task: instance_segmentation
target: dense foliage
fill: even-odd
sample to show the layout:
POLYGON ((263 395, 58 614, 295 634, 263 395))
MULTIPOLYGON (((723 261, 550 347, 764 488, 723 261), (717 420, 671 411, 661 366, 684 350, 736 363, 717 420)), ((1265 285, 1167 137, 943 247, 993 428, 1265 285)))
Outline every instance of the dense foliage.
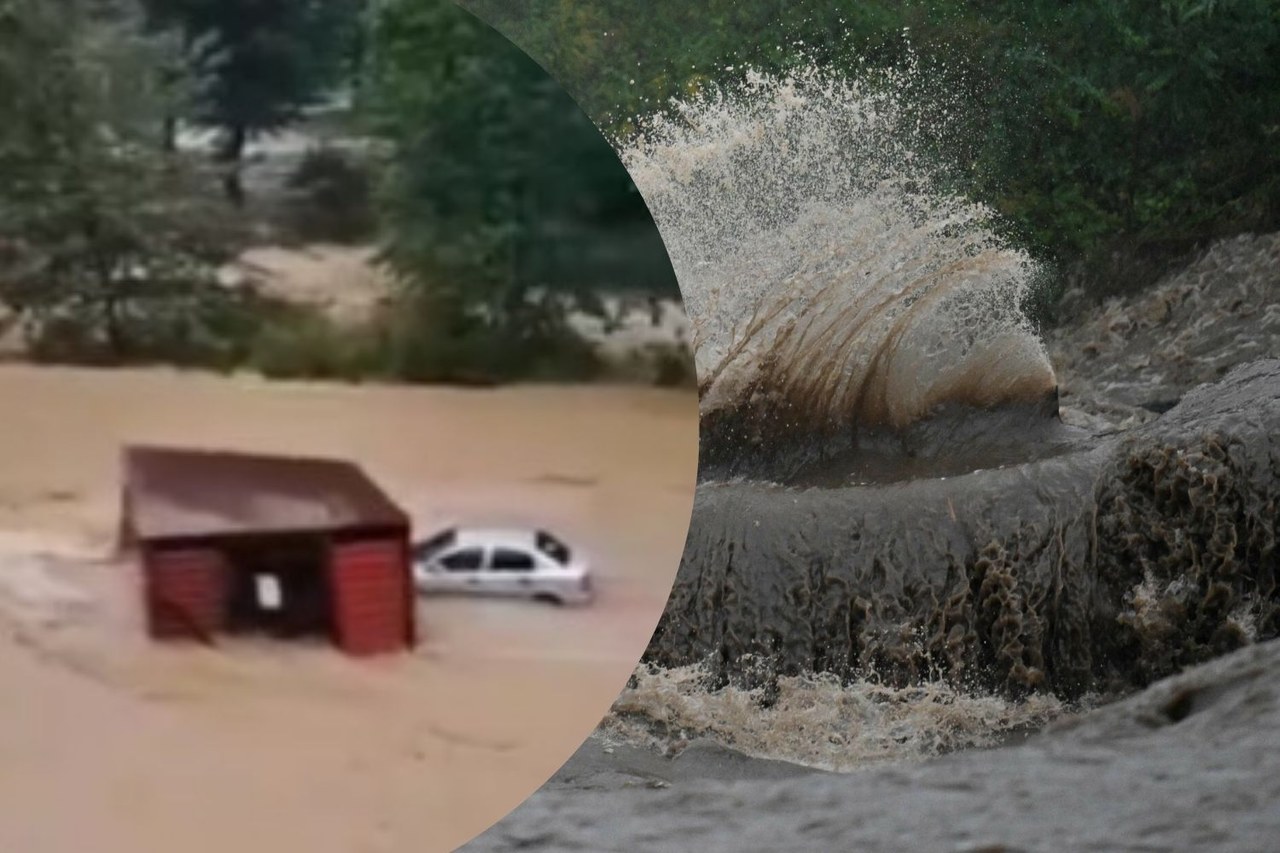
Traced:
POLYGON ((1280 227, 1280 5, 1270 0, 1087 0, 1067 4, 1045 0, 713 0, 695 4, 666 0, 646 2, 643 12, 627 0, 462 0, 546 65, 599 122, 625 136, 634 119, 710 82, 734 78, 745 63, 769 71, 808 61, 852 70, 858 62, 901 63, 910 51, 938 74, 938 85, 963 94, 965 130, 944 155, 964 167, 967 191, 994 204, 1028 245, 1059 261, 1098 293, 1143 284, 1181 253, 1207 239, 1239 231, 1280 227))
POLYGON ((31 355, 48 359, 113 363, 159 360, 232 366, 248 362, 274 375, 488 382, 531 377, 590 378, 602 368, 597 352, 569 329, 570 311, 599 309, 601 293, 628 290, 670 296, 678 292, 661 240, 638 193, 598 129, 544 71, 489 27, 446 0, 333 0, 0 0, 0 93, 7 113, 0 127, 0 324, 22 326, 31 355), (400 286, 386 314, 357 329, 221 286, 219 269, 251 242, 262 239, 379 242, 400 286), (318 146, 300 158, 291 176, 247 199, 239 181, 258 161, 240 162, 247 140, 293 125, 344 145, 318 146), (219 128, 225 143, 213 158, 234 164, 212 166, 201 151, 177 144, 181 124, 219 128), (352 92, 351 108, 329 94, 352 92))
POLYGON ((566 308, 592 306, 601 287, 678 293, 657 229, 614 152, 588 118, 547 73, 495 31, 446 0, 394 0, 383 5, 374 22, 366 84, 373 131, 391 145, 383 197, 387 258, 427 315, 438 319, 423 346, 441 346, 442 339, 457 338, 473 363, 483 352, 500 353, 508 369, 566 355, 566 308))
POLYGON ((179 33, 185 52, 186 72, 194 81, 191 120, 225 131, 225 157, 238 160, 249 137, 258 133, 274 131, 298 119, 301 110, 342 79, 359 28, 361 0, 327 0, 319 3, 308 0, 143 0, 151 28, 179 33))
POLYGON ((0 196, 0 302, 22 327, 35 354, 107 361, 164 357, 170 360, 214 356, 216 348, 198 353, 215 327, 227 325, 234 313, 219 290, 194 286, 211 284, 213 265, 227 257, 226 241, 214 232, 199 196, 189 192, 195 178, 179 163, 158 162, 141 133, 154 95, 146 65, 137 61, 153 46, 137 40, 126 9, 105 4, 90 6, 64 0, 6 0, 0 7, 0 92, 12 110, 0 127, 0 168, 5 190, 0 196))

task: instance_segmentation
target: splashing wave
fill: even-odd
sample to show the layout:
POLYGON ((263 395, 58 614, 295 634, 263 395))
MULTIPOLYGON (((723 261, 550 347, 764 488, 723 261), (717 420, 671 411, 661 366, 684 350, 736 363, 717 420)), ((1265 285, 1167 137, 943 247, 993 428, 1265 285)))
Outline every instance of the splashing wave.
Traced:
POLYGON ((879 71, 850 80, 809 69, 782 78, 750 73, 741 85, 712 90, 651 121, 623 150, 623 158, 663 232, 693 325, 706 437, 714 439, 715 413, 750 411, 756 420, 772 418, 788 434, 909 427, 948 406, 988 408, 1045 398, 1057 385, 1047 354, 1021 308, 1040 272, 1031 258, 996 237, 988 208, 940 189, 941 177, 921 153, 946 130, 946 104, 936 107, 932 124, 904 106, 903 90, 919 86, 919 70, 879 71))

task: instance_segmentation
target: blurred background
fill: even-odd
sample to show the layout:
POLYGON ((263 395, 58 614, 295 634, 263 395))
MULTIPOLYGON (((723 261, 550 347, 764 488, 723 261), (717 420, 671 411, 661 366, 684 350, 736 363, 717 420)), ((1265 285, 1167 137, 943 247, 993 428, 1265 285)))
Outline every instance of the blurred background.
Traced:
POLYGON ((7 108, 0 143, 0 318, 9 357, 87 364, 175 363, 223 369, 246 367, 280 378, 361 378, 486 384, 522 379, 630 379, 666 385, 689 384, 693 376, 678 334, 678 291, 657 230, 612 149, 568 95, 535 64, 486 26, 447 2, 258 0, 6 0, 0 8, 0 96, 7 108), (625 356, 600 350, 600 340, 633 326, 625 356))
POLYGON ((921 118, 949 126, 934 155, 949 168, 953 190, 993 207, 1005 232, 1062 273, 1037 298, 1036 312, 1042 321, 1058 321, 1060 300, 1068 291, 1099 298, 1132 292, 1156 281, 1208 242, 1244 232, 1274 231, 1280 220, 1280 9, 1266 0, 1071 3, 934 0, 715 0, 696 4, 654 0, 641 16, 625 0, 529 0, 464 0, 462 4, 493 24, 545 65, 610 133, 626 137, 641 117, 666 110, 668 101, 741 76, 745 66, 769 74, 810 65, 855 77, 862 68, 916 66, 938 91, 949 91, 960 110, 921 118))
POLYGON ((439 0, 0 0, 0 401, 0 674, 14 699, 0 704, 0 850, 450 850, 482 831, 549 777, 604 714, 639 658, 667 599, 687 529, 697 462, 697 406, 683 312, 668 256, 644 203, 603 135, 554 81, 505 38, 452 3, 439 0), (591 563, 595 601, 574 609, 490 596, 419 596, 420 643, 412 653, 374 661, 345 660, 324 644, 275 643, 249 636, 191 648, 149 642, 137 566, 114 552, 121 511, 121 449, 138 444, 349 460, 367 472, 412 517, 415 539, 452 526, 548 529, 591 563))

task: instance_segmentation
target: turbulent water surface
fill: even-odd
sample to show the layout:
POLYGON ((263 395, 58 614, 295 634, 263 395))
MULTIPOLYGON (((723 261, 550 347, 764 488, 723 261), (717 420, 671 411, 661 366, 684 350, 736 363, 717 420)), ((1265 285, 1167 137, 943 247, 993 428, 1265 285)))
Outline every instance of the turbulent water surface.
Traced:
POLYGON ((942 190, 941 170, 925 156, 955 107, 910 69, 845 81, 810 69, 782 79, 758 75, 674 108, 627 145, 623 157, 656 217, 679 277, 694 331, 701 400, 700 480, 677 583, 641 666, 599 730, 545 788, 477 842, 473 849, 1262 850, 1275 846, 1279 765, 1271 745, 1280 691, 1280 573, 1280 313, 1274 237, 1225 245, 1148 294, 1101 308, 1042 342, 1021 310, 1044 271, 997 236, 988 210, 942 190))
POLYGON ((757 75, 677 108, 649 126, 624 157, 664 232, 695 329, 702 405, 701 481, 679 579, 647 657, 659 666, 706 665, 713 679, 749 685, 810 672, 907 684, 933 680, 1016 695, 1040 688, 1068 697, 1139 683, 1274 630, 1274 476, 1267 450, 1276 413, 1274 365, 1234 377, 1220 392, 1189 399, 1158 422, 1130 435, 1066 426, 1058 415, 1058 379, 1022 308, 1040 273, 1029 257, 994 236, 988 210, 940 189, 939 170, 920 154, 930 141, 905 93, 920 89, 910 70, 844 81, 810 70, 781 80, 757 75))
POLYGON ((1280 761, 1273 740, 1280 718, 1280 643, 1271 642, 1235 652, 1108 707, 1058 722, 1051 730, 1010 748, 971 751, 915 766, 880 768, 843 776, 803 772, 800 767, 745 761, 723 750, 699 746, 670 761, 592 741, 553 780, 502 823, 467 848, 475 852, 520 850, 893 851, 913 850, 1018 853, 1209 850, 1257 853, 1273 849, 1280 830, 1280 761))
POLYGON ((1020 309, 1040 272, 1029 257, 993 236, 989 211, 961 197, 935 190, 937 169, 918 154, 948 123, 921 125, 919 113, 904 110, 902 92, 918 81, 912 70, 845 81, 811 70, 780 79, 751 74, 742 84, 676 107, 670 116, 654 120, 622 156, 662 230, 696 332, 696 354, 702 394, 704 474, 774 475, 789 471, 815 447, 830 445, 848 451, 853 438, 871 442, 931 418, 941 408, 1039 407, 1057 384, 1046 353, 1020 309))
MULTIPOLYGON (((942 189, 942 168, 923 153, 947 131, 949 104, 909 69, 844 80, 810 69, 782 79, 749 73, 741 83, 675 106, 627 144, 622 155, 663 231, 693 325, 701 393, 700 485, 676 587, 638 675, 604 728, 677 750, 691 738, 708 737, 754 754, 837 770, 922 757, 981 745, 1277 632, 1275 523, 1280 379, 1276 362, 1258 362, 1127 432, 1099 418, 1063 419, 1059 411, 1060 376, 1022 308, 1045 271, 996 233, 989 210, 942 189)), ((1080 382, 1074 370, 1071 405, 1085 405, 1080 382)))
POLYGON ((692 525, 674 592, 649 650, 650 660, 670 666, 708 660, 726 676, 756 680, 811 670, 851 677, 873 674, 899 684, 936 676, 1014 694, 1043 687, 1064 696, 1134 686, 1260 637, 1277 634, 1276 506, 1280 498, 1280 362, 1271 359, 1239 368, 1218 384, 1198 389, 1153 424, 1058 457, 968 475, 873 486, 807 489, 753 482, 704 483, 696 494, 692 525))

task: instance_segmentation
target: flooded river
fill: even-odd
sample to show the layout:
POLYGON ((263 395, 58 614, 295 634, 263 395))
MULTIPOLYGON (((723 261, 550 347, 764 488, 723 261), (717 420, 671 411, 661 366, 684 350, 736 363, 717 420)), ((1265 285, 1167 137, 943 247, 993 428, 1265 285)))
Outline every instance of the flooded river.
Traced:
POLYGON ((696 467, 696 404, 692 394, 627 387, 526 387, 490 390, 289 384, 150 370, 86 371, 11 366, 0 369, 0 394, 9 404, 0 425, 0 663, 9 699, 0 708, 0 849, 28 851, 285 849, 327 852, 450 850, 496 821, 550 776, 605 713, 645 646, 671 585, 687 527, 696 467), (346 660, 327 648, 238 641, 211 650, 155 647, 144 640, 134 571, 109 557, 119 508, 120 447, 129 441, 349 458, 359 463, 410 512, 420 533, 452 522, 544 524, 589 553, 599 573, 600 600, 595 607, 572 611, 501 601, 432 600, 421 606, 422 645, 413 656, 369 663, 346 660))

